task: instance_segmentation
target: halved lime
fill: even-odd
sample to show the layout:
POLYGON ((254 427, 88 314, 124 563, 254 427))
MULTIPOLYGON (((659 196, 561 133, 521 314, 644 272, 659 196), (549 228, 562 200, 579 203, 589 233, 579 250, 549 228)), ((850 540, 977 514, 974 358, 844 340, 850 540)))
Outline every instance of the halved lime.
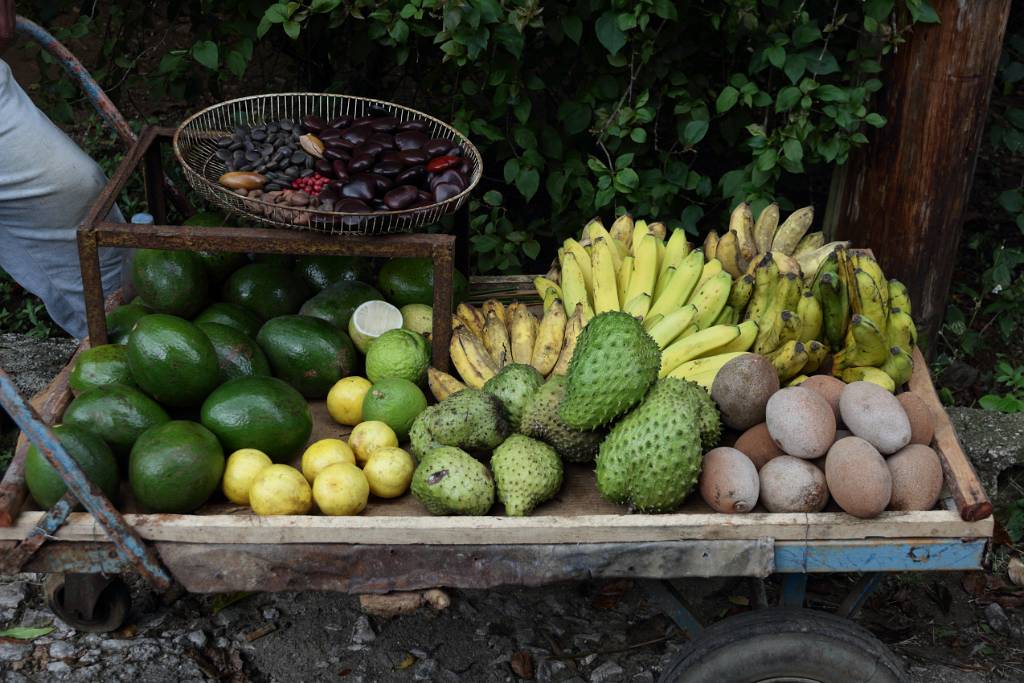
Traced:
POLYGON ((400 329, 403 324, 403 317, 401 311, 393 305, 383 300, 370 300, 358 306, 351 316, 348 327, 349 335, 361 353, 365 354, 371 342, 384 333, 393 329, 400 329))

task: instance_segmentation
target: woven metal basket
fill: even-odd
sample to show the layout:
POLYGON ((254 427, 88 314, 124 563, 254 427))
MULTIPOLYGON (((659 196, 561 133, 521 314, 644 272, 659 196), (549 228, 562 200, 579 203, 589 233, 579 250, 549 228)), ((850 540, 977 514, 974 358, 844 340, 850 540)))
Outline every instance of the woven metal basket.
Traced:
POLYGON ((173 136, 173 147, 189 184, 208 201, 228 211, 267 225, 335 234, 378 234, 413 231, 435 223, 442 217, 459 209, 479 182, 482 174, 482 160, 476 147, 458 131, 436 118, 415 110, 390 102, 346 95, 302 93, 283 93, 245 97, 227 101, 207 108, 186 119, 173 136), (472 167, 466 190, 442 202, 415 209, 361 213, 348 213, 305 208, 291 212, 291 217, 282 216, 275 205, 261 200, 243 197, 218 184, 217 179, 228 170, 216 153, 218 140, 231 134, 236 126, 255 126, 285 118, 295 120, 310 114, 329 120, 345 115, 355 118, 369 115, 371 106, 403 121, 420 120, 426 122, 430 136, 449 140, 461 146, 472 167))

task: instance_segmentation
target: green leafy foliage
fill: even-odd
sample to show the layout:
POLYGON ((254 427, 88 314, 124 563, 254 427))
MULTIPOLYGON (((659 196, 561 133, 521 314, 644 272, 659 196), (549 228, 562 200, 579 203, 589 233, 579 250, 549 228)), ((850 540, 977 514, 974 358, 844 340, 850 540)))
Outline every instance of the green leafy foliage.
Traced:
MULTIPOLYGON (((487 171, 481 193, 501 192, 499 206, 477 199, 472 206, 478 268, 515 271, 531 261, 551 259, 553 245, 543 237, 565 238, 596 213, 632 211, 695 232, 699 220, 718 221, 740 200, 752 201, 756 211, 775 198, 786 204, 788 189, 802 187, 804 173, 825 173, 845 160, 885 118, 873 110, 872 95, 882 86, 881 59, 904 40, 913 23, 938 20, 927 0, 765 0, 689 0, 593 0, 583 3, 500 2, 493 0, 307 0, 292 2, 261 0, 206 0, 168 4, 167 17, 153 17, 153 5, 117 0, 101 4, 98 16, 81 16, 71 29, 79 37, 105 29, 103 55, 93 67, 105 85, 127 78, 144 78, 153 95, 199 102, 221 98, 227 84, 241 78, 269 58, 286 55, 295 66, 281 73, 289 89, 330 90, 397 100, 453 122, 481 148, 487 171), (144 45, 132 44, 133 27, 169 23, 189 27, 188 44, 144 45), (158 50, 155 73, 145 72, 135 56, 158 50)), ((69 115, 77 93, 61 78, 48 83, 58 115, 69 115)), ((33 0, 27 13, 67 9, 77 3, 33 0)))

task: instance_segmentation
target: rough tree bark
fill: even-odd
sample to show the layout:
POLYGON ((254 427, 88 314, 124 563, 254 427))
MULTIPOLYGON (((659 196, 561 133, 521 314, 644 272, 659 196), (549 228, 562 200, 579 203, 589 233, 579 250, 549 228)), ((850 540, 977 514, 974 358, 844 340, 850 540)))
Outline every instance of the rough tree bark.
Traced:
POLYGON ((869 144, 852 154, 848 162, 834 173, 824 228, 828 234, 874 250, 888 276, 902 279, 910 289, 915 317, 924 343, 935 338, 945 307, 956 256, 964 211, 969 197, 979 145, 984 130, 992 85, 1002 46, 1011 0, 930 0, 942 20, 938 25, 917 25, 886 66, 885 87, 879 94, 878 111, 888 119, 888 124, 870 134, 869 144))

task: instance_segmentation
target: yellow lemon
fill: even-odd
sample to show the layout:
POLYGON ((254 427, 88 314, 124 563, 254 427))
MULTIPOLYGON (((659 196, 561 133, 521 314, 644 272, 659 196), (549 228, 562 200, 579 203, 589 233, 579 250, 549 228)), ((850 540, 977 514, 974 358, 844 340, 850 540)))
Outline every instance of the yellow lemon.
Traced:
POLYGON ((320 440, 310 445, 303 454, 301 461, 301 470, 307 481, 312 484, 318 473, 328 466, 344 462, 355 464, 355 456, 349 445, 339 439, 328 438, 320 440))
POLYGON ((348 444, 354 452, 357 462, 361 467, 376 449, 386 447, 398 447, 398 440, 394 430, 382 421, 367 421, 356 425, 349 437, 348 444))
POLYGON ((249 491, 250 504, 254 513, 261 516, 272 515, 300 515, 308 513, 312 507, 312 497, 310 485, 300 471, 290 466, 281 464, 274 464, 263 469, 256 477, 249 491))
POLYGON ((369 492, 369 487, 366 477, 358 467, 350 463, 342 463, 329 466, 320 472, 313 483, 312 493, 317 505, 324 515, 356 515, 364 509, 367 503, 369 492))
POLYGON ((364 465, 363 472, 368 482, 370 491, 373 495, 383 498, 394 498, 400 496, 406 492, 410 484, 416 465, 411 455, 403 449, 394 447, 383 447, 375 450, 364 465))
POLYGON ((330 389, 326 400, 328 411, 332 418, 340 424, 351 426, 359 424, 362 420, 362 409, 363 399, 372 386, 371 382, 365 378, 357 376, 350 376, 340 380, 330 389))
POLYGON ((271 459, 264 452, 251 448, 243 448, 232 453, 227 460, 222 481, 222 489, 227 499, 238 505, 249 505, 250 501, 249 492, 251 486, 257 475, 265 468, 273 464, 271 459))

